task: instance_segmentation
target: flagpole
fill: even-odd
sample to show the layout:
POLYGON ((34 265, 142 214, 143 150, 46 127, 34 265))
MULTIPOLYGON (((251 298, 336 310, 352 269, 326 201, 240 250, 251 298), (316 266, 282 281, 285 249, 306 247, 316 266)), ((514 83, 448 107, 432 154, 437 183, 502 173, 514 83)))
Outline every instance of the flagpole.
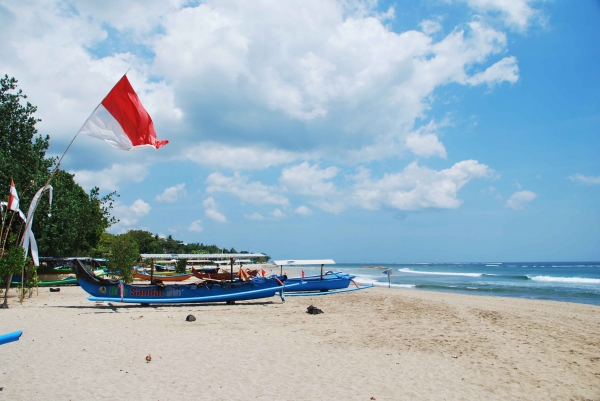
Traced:
MULTIPOLYGON (((82 125, 69 144, 59 159, 58 163, 52 171, 47 181, 43 188, 49 185, 54 175, 59 168, 62 161, 67 152, 75 140, 78 136, 81 130, 88 120, 98 108, 110 93, 110 90, 96 107, 93 111, 88 117, 82 125)), ((23 245, 26 233, 27 233, 27 228, 30 223, 30 219, 33 218, 33 210, 32 215, 27 217, 25 227, 25 231, 24 231, 20 241, 21 245, 23 245)), ((131 68, 128 69, 118 82, 125 77, 128 72, 131 68)), ((111 89, 112 92, 114 85, 111 89)))

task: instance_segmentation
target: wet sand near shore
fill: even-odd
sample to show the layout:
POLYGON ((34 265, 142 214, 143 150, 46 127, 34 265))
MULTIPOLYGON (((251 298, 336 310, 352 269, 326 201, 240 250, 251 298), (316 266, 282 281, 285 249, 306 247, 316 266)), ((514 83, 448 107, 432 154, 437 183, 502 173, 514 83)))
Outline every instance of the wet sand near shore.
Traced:
POLYGON ((57 294, 41 288, 38 295, 21 305, 12 297, 10 310, 0 310, 0 334, 23 329, 20 341, 0 346, 0 400, 82 399, 215 400, 463 400, 482 399, 503 400, 600 400, 600 307, 578 304, 376 288, 351 293, 316 297, 288 297, 283 305, 279 298, 240 302, 235 305, 216 304, 142 307, 116 303, 112 305, 90 303, 80 287, 63 287, 57 294), (323 310, 324 314, 308 315, 305 310, 311 304, 323 310), (192 323, 184 320, 190 313, 198 319, 192 323))

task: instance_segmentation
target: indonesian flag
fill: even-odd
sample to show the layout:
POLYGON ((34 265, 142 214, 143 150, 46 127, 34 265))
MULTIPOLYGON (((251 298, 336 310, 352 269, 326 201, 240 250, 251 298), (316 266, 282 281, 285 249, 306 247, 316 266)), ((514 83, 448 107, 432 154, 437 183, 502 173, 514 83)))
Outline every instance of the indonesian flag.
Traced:
POLYGON ((125 150, 133 150, 148 147, 157 149, 167 144, 169 140, 157 140, 155 130, 152 119, 141 103, 126 76, 119 81, 87 120, 79 132, 104 140, 114 147, 125 150))
POLYGON ((8 209, 14 211, 19 211, 19 198, 13 181, 11 178, 11 182, 8 201, 7 206, 8 209))

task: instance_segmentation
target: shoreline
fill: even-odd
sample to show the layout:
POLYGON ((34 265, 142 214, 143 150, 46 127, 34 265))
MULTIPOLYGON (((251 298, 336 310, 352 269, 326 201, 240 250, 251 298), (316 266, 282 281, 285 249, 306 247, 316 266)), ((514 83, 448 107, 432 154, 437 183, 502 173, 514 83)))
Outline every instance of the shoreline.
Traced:
POLYGON ((181 399, 355 399, 359 400, 418 399, 600 399, 600 308, 594 305, 420 291, 392 291, 381 288, 328 296, 288 298, 283 305, 277 298, 240 302, 235 305, 211 304, 141 307, 116 303, 96 305, 88 300, 80 287, 63 287, 59 293, 50 293, 46 288, 20 306, 14 297, 10 298, 11 309, 0 311, 0 333, 23 330, 21 341, 0 346, 3 363, 0 382, 5 399, 118 399, 122 398, 181 399), (308 315, 305 308, 311 304, 323 310, 321 315, 308 315), (193 314, 198 321, 185 322, 187 314, 193 314), (153 360, 148 363, 144 358, 150 354, 153 360))

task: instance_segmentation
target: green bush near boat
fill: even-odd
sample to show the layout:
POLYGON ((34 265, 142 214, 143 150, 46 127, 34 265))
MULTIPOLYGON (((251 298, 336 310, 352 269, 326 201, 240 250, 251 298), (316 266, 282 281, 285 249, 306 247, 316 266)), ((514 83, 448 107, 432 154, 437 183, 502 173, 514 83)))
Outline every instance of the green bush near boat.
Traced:
POLYGON ((109 250, 106 256, 108 268, 109 268, 110 274, 118 277, 126 283, 132 283, 136 275, 132 269, 138 261, 140 255, 137 243, 130 237, 126 235, 119 235, 113 237, 109 246, 109 250))

